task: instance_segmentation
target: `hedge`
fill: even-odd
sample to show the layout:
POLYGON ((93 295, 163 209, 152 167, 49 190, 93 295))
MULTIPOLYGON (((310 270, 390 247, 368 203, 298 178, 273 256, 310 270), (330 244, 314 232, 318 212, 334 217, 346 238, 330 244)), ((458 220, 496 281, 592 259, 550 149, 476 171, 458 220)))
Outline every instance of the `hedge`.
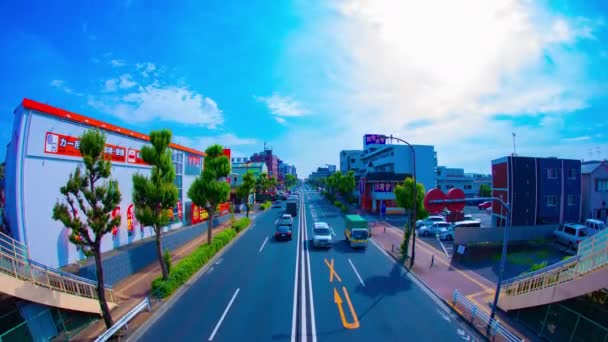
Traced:
POLYGON ((219 251, 235 237, 238 233, 232 227, 221 232, 215 236, 210 244, 201 245, 191 254, 185 257, 172 267, 168 280, 164 281, 161 276, 152 282, 152 293, 159 297, 165 298, 169 296, 187 281, 199 270, 219 251))
POLYGON ((243 230, 249 226, 251 222, 250 218, 246 217, 245 217, 235 221, 234 222, 232 225, 232 229, 234 229, 236 233, 238 233, 243 230))
POLYGON ((271 207, 272 206, 272 202, 270 201, 266 201, 266 202, 260 205, 260 209, 263 210, 265 210, 271 207))

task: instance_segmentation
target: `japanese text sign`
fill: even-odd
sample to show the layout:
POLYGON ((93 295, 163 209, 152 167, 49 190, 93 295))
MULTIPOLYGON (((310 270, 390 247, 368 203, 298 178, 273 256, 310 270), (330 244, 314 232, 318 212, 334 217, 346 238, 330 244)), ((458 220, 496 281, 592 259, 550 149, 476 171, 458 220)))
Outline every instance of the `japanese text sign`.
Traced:
POLYGON ((366 134, 364 137, 365 145, 374 144, 386 144, 386 136, 382 135, 372 134, 366 134))
POLYGON ((393 192, 394 188, 394 185, 390 183, 375 183, 374 186, 374 192, 393 192))

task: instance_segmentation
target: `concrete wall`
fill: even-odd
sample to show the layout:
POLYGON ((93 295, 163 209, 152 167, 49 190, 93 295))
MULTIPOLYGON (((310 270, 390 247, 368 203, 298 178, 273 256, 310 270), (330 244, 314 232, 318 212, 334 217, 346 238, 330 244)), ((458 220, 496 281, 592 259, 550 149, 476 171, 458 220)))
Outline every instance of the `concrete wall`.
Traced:
MULTIPOLYGON (((457 245, 461 244, 465 245, 473 243, 486 242, 499 242, 503 241, 504 233, 504 227, 479 228, 473 227, 463 227, 456 229, 454 244, 457 245)), ((509 228, 509 241, 530 241, 545 238, 551 238, 553 232, 557 227, 557 225, 538 225, 534 226, 514 226, 509 228)))
MULTIPOLYGON (((153 263, 157 262, 156 245, 155 236, 151 237, 134 245, 124 247, 118 250, 111 255, 103 259, 104 280, 106 284, 113 285, 153 263)), ((163 249, 175 250, 186 243, 206 233, 208 223, 204 222, 196 225, 185 227, 171 231, 163 235, 163 249)), ((96 268, 94 262, 89 262, 78 271, 78 275, 89 279, 96 280, 96 268)), ((214 220, 214 226, 215 226, 229 219, 231 215, 225 215, 214 220)))

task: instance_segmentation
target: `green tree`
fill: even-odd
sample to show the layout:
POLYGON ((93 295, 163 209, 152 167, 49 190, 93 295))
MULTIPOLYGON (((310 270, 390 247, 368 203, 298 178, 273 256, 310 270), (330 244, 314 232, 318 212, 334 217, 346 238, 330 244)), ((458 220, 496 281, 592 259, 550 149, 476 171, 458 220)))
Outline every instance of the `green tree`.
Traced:
POLYGON ((258 193, 266 193, 269 189, 269 181, 267 172, 263 172, 258 175, 258 177, 256 181, 256 188, 258 193))
POLYGON ((106 139, 105 134, 96 130, 88 130, 81 136, 79 149, 84 162, 84 172, 79 165, 74 173, 70 174, 66 185, 60 188, 64 201, 57 201, 53 208, 52 218, 61 222, 70 231, 69 240, 84 251, 86 255, 94 257, 96 267, 97 283, 96 291, 105 325, 108 329, 114 324, 106 301, 103 275, 101 251, 100 247, 103 236, 111 232, 113 228, 120 225, 121 219, 119 215, 111 219, 111 212, 120 204, 121 196, 117 181, 109 180, 111 173, 111 162, 103 157, 106 139), (99 184, 103 179, 103 183, 99 184))
POLYGON ((292 186, 296 185, 297 181, 296 177, 290 174, 287 174, 285 177, 284 182, 286 187, 289 188, 294 187, 292 186))
POLYGON ((178 190, 174 182, 176 175, 169 146, 171 142, 172 134, 169 130, 151 131, 150 136, 151 146, 144 146, 141 151, 142 159, 152 167, 150 177, 137 173, 133 177, 133 192, 132 197, 135 208, 135 216, 143 226, 152 226, 155 232, 157 256, 161 269, 163 279, 167 281, 169 272, 163 258, 162 237, 162 228, 168 224, 174 208, 178 200, 178 190))
POLYGON ((340 177, 338 179, 338 187, 340 195, 349 202, 352 200, 353 192, 355 190, 356 184, 355 180, 354 171, 350 170, 346 175, 340 174, 340 177))
POLYGON ((246 210, 246 217, 248 217, 250 209, 249 197, 255 190, 256 184, 256 180, 254 174, 249 170, 243 177, 241 185, 237 188, 236 192, 236 196, 245 202, 246 210))
POLYGON ((423 201, 425 193, 424 186, 420 183, 417 184, 416 189, 416 203, 414 198, 414 182, 411 177, 407 177, 402 184, 399 184, 395 187, 394 192, 396 199, 397 205, 405 209, 408 216, 409 226, 406 226, 404 230, 404 240, 402 245, 403 257, 406 258, 409 244, 409 240, 412 235, 415 228, 415 223, 412 217, 415 202, 416 204, 416 219, 422 219, 428 216, 428 214, 424 208, 423 201))
POLYGON ((209 215, 208 222, 208 243, 211 243, 212 239, 213 218, 218 205, 228 199, 230 192, 230 185, 224 179, 230 172, 230 162, 223 152, 223 146, 216 144, 207 148, 205 152, 204 166, 202 174, 196 178, 188 191, 188 195, 194 204, 205 207, 209 215))
POLYGON ((268 189, 273 189, 273 190, 277 188, 278 183, 277 179, 273 176, 268 179, 268 189))
POLYGON ((486 184, 482 184, 480 185, 479 196, 484 197, 491 197, 492 193, 492 190, 490 186, 486 184))

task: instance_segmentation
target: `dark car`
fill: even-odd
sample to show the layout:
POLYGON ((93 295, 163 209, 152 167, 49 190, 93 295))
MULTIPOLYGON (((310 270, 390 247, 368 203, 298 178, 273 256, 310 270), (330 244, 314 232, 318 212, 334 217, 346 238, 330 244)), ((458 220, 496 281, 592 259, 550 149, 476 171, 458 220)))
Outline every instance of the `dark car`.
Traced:
POLYGON ((292 240, 292 231, 291 226, 283 225, 279 225, 281 226, 277 226, 275 234, 275 240, 292 240))
POLYGON ((281 208, 282 206, 281 201, 279 200, 275 200, 272 204, 272 208, 281 208))

